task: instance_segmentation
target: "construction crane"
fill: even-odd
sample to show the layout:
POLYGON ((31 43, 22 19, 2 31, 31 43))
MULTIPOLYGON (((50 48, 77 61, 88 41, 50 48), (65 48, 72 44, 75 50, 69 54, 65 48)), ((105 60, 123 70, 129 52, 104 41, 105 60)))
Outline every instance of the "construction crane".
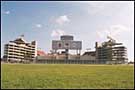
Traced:
POLYGON ((113 45, 122 45, 122 43, 116 43, 116 40, 113 39, 109 36, 106 37, 111 40, 108 41, 111 43, 108 43, 112 46, 113 45))
POLYGON ((115 43, 117 41, 113 39, 109 36, 106 37, 111 40, 111 41, 115 43))

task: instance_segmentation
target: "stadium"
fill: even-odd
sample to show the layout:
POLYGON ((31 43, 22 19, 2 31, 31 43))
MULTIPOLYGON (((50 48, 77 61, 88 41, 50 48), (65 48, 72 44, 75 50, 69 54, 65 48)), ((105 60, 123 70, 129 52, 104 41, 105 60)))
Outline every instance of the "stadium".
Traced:
POLYGON ((4 51, 4 55, 2 60, 5 62, 18 63, 35 63, 58 64, 124 64, 128 62, 127 53, 127 48, 120 43, 117 43, 116 40, 115 40, 108 36, 107 37, 109 40, 100 44, 97 42, 95 42, 95 51, 87 51, 82 54, 81 53, 82 45, 82 41, 76 41, 72 35, 62 35, 60 38, 60 40, 52 40, 52 49, 50 53, 43 53, 45 52, 41 50, 37 50, 37 42, 35 41, 31 41, 33 42, 29 43, 24 40, 24 36, 21 36, 16 39, 13 41, 9 41, 9 43, 7 44, 5 44, 4 51), (76 52, 76 54, 71 54, 70 55, 69 50, 75 50, 76 52))

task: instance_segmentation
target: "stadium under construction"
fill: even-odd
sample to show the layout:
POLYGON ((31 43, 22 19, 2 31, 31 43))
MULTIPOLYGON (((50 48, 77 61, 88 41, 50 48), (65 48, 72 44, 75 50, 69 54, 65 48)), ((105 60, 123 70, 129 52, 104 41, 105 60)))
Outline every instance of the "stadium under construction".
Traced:
POLYGON ((52 40, 52 49, 50 53, 44 53, 43 51, 39 50, 37 50, 37 46, 35 46, 36 44, 31 43, 26 43, 25 40, 22 39, 22 37, 17 39, 16 40, 9 43, 10 44, 5 44, 3 60, 7 62, 14 62, 31 63, 35 63, 54 64, 124 64, 128 62, 127 53, 127 48, 120 43, 117 43, 116 40, 115 40, 108 36, 107 37, 109 40, 100 44, 97 41, 95 44, 95 51, 88 51, 84 52, 81 56, 82 42, 83 41, 75 41, 73 36, 69 35, 64 35, 60 37, 60 40, 52 40), (70 55, 69 50, 75 50, 76 52, 76 54, 71 54, 70 55), (29 55, 25 55, 28 54, 29 52, 29 55), (21 51, 18 51, 19 50, 21 51))

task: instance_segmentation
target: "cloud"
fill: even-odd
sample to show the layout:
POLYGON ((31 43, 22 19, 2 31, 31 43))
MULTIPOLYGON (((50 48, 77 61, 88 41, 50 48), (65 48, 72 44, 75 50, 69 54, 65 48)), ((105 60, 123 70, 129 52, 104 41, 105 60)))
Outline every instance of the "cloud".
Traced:
POLYGON ((65 23, 70 22, 69 17, 68 19, 67 15, 62 15, 64 16, 61 16, 56 19, 56 23, 60 24, 58 25, 63 25, 65 23))
POLYGON ((103 2, 91 2, 87 4, 91 5, 90 6, 90 7, 97 8, 104 8, 105 7, 105 3, 103 2))
POLYGON ((42 26, 42 24, 37 24, 35 25, 37 28, 41 28, 42 26))
POLYGON ((54 30, 53 30, 51 34, 52 37, 56 37, 59 36, 67 34, 65 32, 65 31, 58 29, 54 30))
POLYGON ((86 11, 90 14, 95 14, 103 12, 107 4, 103 2, 91 2, 87 3, 86 11))
POLYGON ((110 32, 111 30, 112 35, 114 35, 114 36, 126 31, 128 31, 130 30, 126 27, 122 25, 114 25, 110 27, 110 32))
POLYGON ((97 35, 101 38, 103 38, 104 34, 103 36, 102 32, 98 31, 96 31, 97 35))
POLYGON ((3 14, 7 14, 6 15, 10 14, 10 11, 3 11, 3 14))
POLYGON ((115 37, 122 34, 122 33, 130 31, 131 30, 126 27, 122 25, 113 25, 111 26, 107 29, 98 31, 96 32, 99 37, 102 38, 106 37, 108 35, 114 37, 115 37))

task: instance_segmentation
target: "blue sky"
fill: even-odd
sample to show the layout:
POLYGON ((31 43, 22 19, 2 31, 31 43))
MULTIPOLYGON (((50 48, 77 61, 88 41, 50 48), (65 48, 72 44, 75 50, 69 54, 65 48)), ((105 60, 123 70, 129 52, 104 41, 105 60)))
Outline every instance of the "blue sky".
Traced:
POLYGON ((60 34, 61 35, 66 34, 74 35, 74 39, 76 40, 80 40, 83 42, 82 53, 88 48, 91 48, 91 50, 94 50, 95 42, 97 41, 100 43, 106 40, 107 40, 106 36, 109 35, 113 38, 117 40, 115 41, 122 42, 127 48, 127 53, 129 60, 134 60, 134 2, 132 1, 111 1, 107 2, 107 1, 103 2, 102 0, 101 2, 95 1, 97 2, 91 1, 79 2, 73 1, 69 2, 53 1, 17 1, 12 1, 10 2, 2 1, 1 6, 2 27, 1 30, 1 51, 2 55, 0 56, 3 56, 3 45, 9 41, 13 40, 20 36, 22 34, 24 34, 26 41, 31 42, 29 41, 36 40, 38 44, 38 47, 42 49, 43 51, 48 52, 51 50, 51 41, 55 39, 59 39, 60 34))

